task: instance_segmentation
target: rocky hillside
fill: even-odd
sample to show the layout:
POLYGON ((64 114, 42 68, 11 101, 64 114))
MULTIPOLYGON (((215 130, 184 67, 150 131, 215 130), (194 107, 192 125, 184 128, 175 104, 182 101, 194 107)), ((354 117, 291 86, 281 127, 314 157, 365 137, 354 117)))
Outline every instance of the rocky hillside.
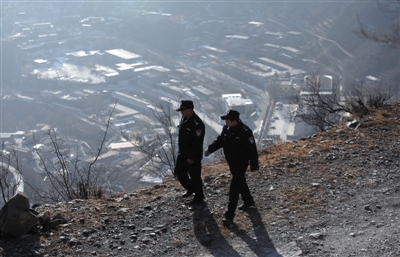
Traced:
POLYGON ((102 199, 76 200, 67 203, 51 204, 35 207, 40 216, 47 211, 57 228, 37 226, 29 233, 15 239, 1 234, 0 250, 1 256, 278 256, 346 256, 385 257, 400 256, 400 141, 400 102, 373 111, 350 126, 346 123, 339 124, 328 131, 295 141, 283 143, 260 150, 261 170, 248 174, 248 181, 257 206, 247 211, 238 211, 234 226, 224 227, 221 221, 227 202, 230 177, 228 167, 223 160, 216 164, 204 166, 203 172, 206 200, 203 205, 192 206, 181 195, 183 191, 179 184, 173 180, 135 192, 128 192, 102 199))

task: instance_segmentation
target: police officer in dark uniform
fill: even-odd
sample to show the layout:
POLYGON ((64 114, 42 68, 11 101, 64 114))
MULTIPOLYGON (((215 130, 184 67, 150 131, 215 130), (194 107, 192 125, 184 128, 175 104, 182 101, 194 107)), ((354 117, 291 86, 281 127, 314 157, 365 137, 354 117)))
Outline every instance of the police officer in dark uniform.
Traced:
POLYGON ((245 210, 256 204, 251 194, 245 178, 245 173, 250 163, 251 172, 259 169, 258 156, 257 149, 252 130, 240 120, 240 113, 235 110, 229 110, 226 115, 222 115, 221 118, 226 123, 221 133, 214 142, 209 145, 205 155, 208 156, 212 153, 221 148, 223 148, 224 153, 232 175, 232 178, 229 190, 229 199, 228 208, 222 221, 225 223, 232 223, 235 216, 235 212, 238 204, 239 196, 240 194, 244 203, 238 208, 241 210, 245 210))
POLYGON ((196 204, 203 203, 204 198, 202 181, 201 176, 201 162, 203 155, 203 144, 205 133, 205 125, 195 112, 193 111, 194 107, 193 102, 189 100, 181 100, 180 107, 175 110, 181 112, 182 116, 179 126, 179 137, 178 141, 179 151, 174 172, 182 186, 188 191, 182 197, 188 197, 194 195, 194 197, 191 203, 196 204), (189 172, 190 178, 188 175, 189 172))

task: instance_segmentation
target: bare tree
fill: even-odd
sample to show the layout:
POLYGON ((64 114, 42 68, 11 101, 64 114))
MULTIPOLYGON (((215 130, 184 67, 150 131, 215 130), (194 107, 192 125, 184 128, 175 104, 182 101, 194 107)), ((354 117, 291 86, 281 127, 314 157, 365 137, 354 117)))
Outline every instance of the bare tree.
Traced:
POLYGON ((107 134, 110 126, 110 119, 115 109, 116 101, 114 106, 105 125, 103 138, 100 140, 100 144, 97 150, 88 161, 82 161, 78 150, 76 155, 72 156, 69 149, 61 138, 59 137, 54 129, 48 129, 45 140, 49 140, 51 146, 48 152, 43 152, 40 147, 35 148, 35 152, 38 159, 39 165, 46 176, 46 180, 49 184, 49 190, 44 190, 31 187, 40 199, 47 199, 55 202, 64 201, 68 201, 79 198, 86 199, 93 197, 100 197, 106 193, 106 186, 117 178, 118 174, 118 170, 98 163, 101 156, 104 151, 107 134))
POLYGON ((353 84, 347 92, 341 92, 340 86, 338 82, 334 82, 331 90, 323 89, 321 84, 317 76, 311 76, 308 80, 300 94, 294 95, 291 100, 293 104, 297 104, 297 109, 295 112, 295 119, 303 121, 307 124, 315 127, 322 131, 335 124, 340 120, 342 114, 347 113, 361 116, 369 112, 369 108, 380 108, 392 99, 394 87, 381 82, 373 83, 368 83, 364 81, 358 84, 353 84))
POLYGON ((398 85, 396 86, 384 83, 385 82, 378 81, 374 83, 370 83, 363 81, 357 84, 353 84, 353 85, 348 92, 343 94, 343 100, 341 104, 347 108, 349 113, 356 114, 360 116, 367 113, 369 108, 373 108, 377 109, 382 107, 390 101, 398 87, 398 85))
POLYGON ((315 127, 322 131, 324 131, 327 126, 331 126, 335 124, 339 121, 339 112, 348 112, 349 110, 342 105, 340 103, 339 87, 338 83, 333 83, 332 89, 328 90, 322 90, 322 86, 317 76, 314 75, 309 78, 300 94, 297 94, 292 97, 292 103, 297 105, 297 111, 296 109, 295 119, 301 120, 307 124, 315 127))
POLYGON ((15 150, 13 149, 7 151, 3 142, 2 147, 0 154, 0 188, 2 199, 4 203, 6 202, 17 193, 18 190, 24 191, 19 187, 23 187, 23 184, 21 172, 22 168, 19 161, 15 150))
POLYGON ((122 133, 124 138, 131 142, 132 144, 136 145, 140 152, 144 153, 146 157, 143 164, 139 170, 145 174, 151 174, 157 177, 165 178, 166 177, 171 176, 175 166, 178 151, 177 134, 177 125, 179 121, 179 115, 173 108, 173 103, 177 102, 171 100, 171 102, 161 102, 155 105, 155 107, 151 109, 151 116, 154 118, 155 124, 140 134, 134 137, 128 133, 122 133))
POLYGON ((387 1, 385 4, 385 1, 377 1, 378 6, 383 13, 392 13, 396 14, 396 18, 390 23, 389 23, 387 28, 383 30, 377 30, 370 32, 363 23, 357 15, 357 20, 359 24, 359 30, 354 33, 360 36, 366 38, 375 42, 389 45, 395 48, 400 48, 400 18, 398 14, 400 9, 400 0, 395 1, 387 1))

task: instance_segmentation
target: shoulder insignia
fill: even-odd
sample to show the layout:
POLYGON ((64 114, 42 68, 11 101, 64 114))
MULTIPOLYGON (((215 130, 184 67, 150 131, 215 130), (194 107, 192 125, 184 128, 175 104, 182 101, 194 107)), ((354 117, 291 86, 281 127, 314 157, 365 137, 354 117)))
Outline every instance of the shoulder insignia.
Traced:
POLYGON ((201 136, 202 132, 203 131, 199 129, 197 131, 196 129, 196 134, 199 138, 201 136))
POLYGON ((250 144, 254 144, 254 137, 252 136, 248 138, 250 139, 249 140, 250 144))
POLYGON ((198 123, 197 120, 194 119, 195 124, 196 126, 199 125, 199 121, 198 123))

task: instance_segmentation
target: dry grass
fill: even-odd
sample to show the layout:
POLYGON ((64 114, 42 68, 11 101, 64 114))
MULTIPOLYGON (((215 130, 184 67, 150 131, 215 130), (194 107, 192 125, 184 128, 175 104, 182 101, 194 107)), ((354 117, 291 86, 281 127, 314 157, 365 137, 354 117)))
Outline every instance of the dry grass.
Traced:
MULTIPOLYGON (((354 130, 346 128, 344 123, 340 124, 329 131, 322 133, 318 133, 312 138, 302 138, 296 141, 283 143, 269 147, 260 151, 260 163, 265 169, 269 171, 268 176, 270 180, 283 178, 287 181, 283 187, 277 192, 275 204, 273 211, 276 215, 290 215, 290 213, 295 211, 305 215, 311 210, 320 209, 324 206, 326 193, 322 187, 312 186, 311 182, 320 180, 335 183, 340 179, 342 183, 355 184, 355 178, 360 176, 363 171, 359 168, 350 167, 345 170, 335 169, 329 172, 326 169, 326 164, 330 161, 325 158, 328 153, 338 149, 351 152, 358 145, 368 145, 373 146, 380 145, 380 140, 381 132, 390 125, 392 133, 393 127, 399 127, 399 117, 385 109, 378 110, 373 110, 361 123, 360 129, 354 130), (295 163, 298 162, 305 162, 311 164, 313 173, 306 170, 299 170, 296 166, 288 167, 288 163, 295 163), (372 128, 379 127, 378 133, 370 133, 363 130, 372 128), (393 119, 388 122, 388 118, 393 119), (354 141, 356 145, 352 145, 354 141)), ((365 155, 361 159, 366 160, 365 155)), ((374 146, 370 148, 374 151, 374 146)), ((399 133, 397 128, 396 133, 399 133)))
POLYGON ((173 239, 173 243, 175 247, 179 248, 183 246, 184 245, 184 241, 183 243, 182 238, 180 238, 179 234, 178 236, 174 236, 173 239))
POLYGON ((212 164, 203 165, 202 173, 202 177, 210 176, 217 177, 222 174, 228 175, 230 174, 229 169, 225 160, 222 160, 212 164))
POLYGON ((285 208, 284 213, 289 213, 294 211, 306 214, 308 210, 321 208, 325 202, 324 197, 320 198, 326 194, 324 190, 323 190, 318 187, 314 187, 310 185, 291 189, 292 188, 286 188, 281 191, 278 195, 280 199, 279 206, 281 208, 285 208))

